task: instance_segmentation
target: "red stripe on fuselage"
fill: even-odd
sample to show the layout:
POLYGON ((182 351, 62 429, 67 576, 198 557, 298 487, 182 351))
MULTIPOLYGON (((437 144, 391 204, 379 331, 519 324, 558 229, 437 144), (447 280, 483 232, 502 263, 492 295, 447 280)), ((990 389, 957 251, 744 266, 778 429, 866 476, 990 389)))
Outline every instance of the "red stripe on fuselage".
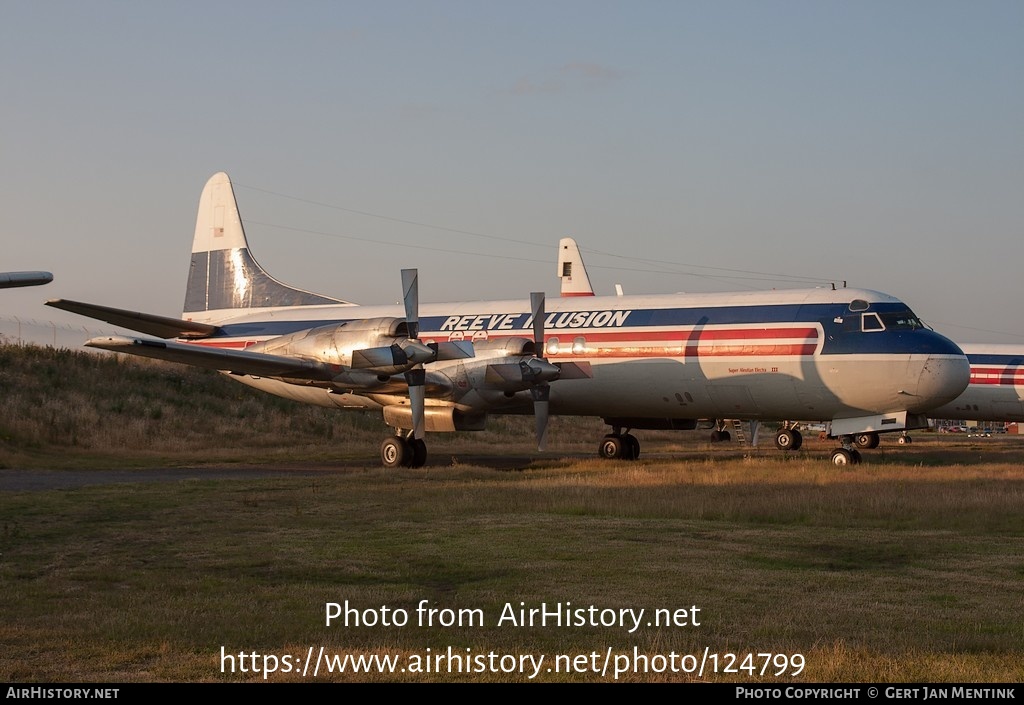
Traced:
MULTIPOLYGON (((577 355, 567 350, 547 354, 554 357, 608 358, 657 357, 791 356, 811 356, 817 349, 818 332, 815 327, 789 328, 754 328, 700 329, 657 331, 602 331, 586 332, 570 329, 550 331, 545 337, 545 343, 557 339, 568 348, 576 338, 583 338, 587 351, 577 355), (600 347, 599 343, 619 343, 611 347, 600 347), (676 344, 665 345, 669 341, 676 344)), ((255 340, 205 340, 188 342, 208 347, 243 350, 259 342, 255 340)), ((529 331, 481 331, 490 339, 524 337, 529 331)), ((425 333, 419 337, 424 342, 447 341, 450 335, 425 333)), ((463 339, 472 340, 473 335, 465 335, 463 339)))
POLYGON ((1024 369, 1015 366, 1013 367, 975 367, 971 369, 970 385, 978 385, 1017 386, 1024 386, 1024 369))

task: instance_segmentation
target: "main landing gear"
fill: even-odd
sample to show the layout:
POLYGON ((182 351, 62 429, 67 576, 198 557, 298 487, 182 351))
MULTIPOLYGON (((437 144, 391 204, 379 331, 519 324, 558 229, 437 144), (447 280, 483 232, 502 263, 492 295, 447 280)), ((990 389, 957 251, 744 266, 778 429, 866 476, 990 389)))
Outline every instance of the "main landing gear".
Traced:
POLYGON ((710 442, 714 443, 731 441, 731 434, 725 427, 725 421, 717 420, 715 430, 712 431, 710 435, 710 442))
POLYGON ((832 465, 839 466, 855 465, 861 463, 861 455, 858 450, 852 447, 856 441, 853 436, 845 435, 840 438, 843 447, 834 450, 831 456, 832 465))
MULTIPOLYGON (((853 436, 857 447, 863 449, 873 449, 878 447, 879 443, 879 434, 874 432, 867 432, 853 436)), ((897 437, 896 442, 901 445, 906 445, 912 443, 912 438, 904 431, 901 435, 897 437)))
POLYGON ((871 449, 877 448, 879 444, 879 434, 872 432, 867 432, 855 435, 854 437, 855 444, 858 448, 871 449))
POLYGON ((602 458, 632 460, 638 459, 640 454, 640 445, 638 440, 626 430, 624 435, 621 428, 615 427, 612 433, 606 435, 602 440, 599 446, 599 454, 602 458))
POLYGON ((781 450, 791 450, 795 451, 800 449, 803 440, 802 435, 796 428, 783 427, 777 432, 775 440, 776 447, 781 450))
POLYGON ((399 431, 399 435, 385 439, 381 445, 381 457, 383 465, 388 468, 403 467, 418 468, 425 464, 427 457, 426 443, 421 439, 414 439, 410 431, 406 437, 399 431))

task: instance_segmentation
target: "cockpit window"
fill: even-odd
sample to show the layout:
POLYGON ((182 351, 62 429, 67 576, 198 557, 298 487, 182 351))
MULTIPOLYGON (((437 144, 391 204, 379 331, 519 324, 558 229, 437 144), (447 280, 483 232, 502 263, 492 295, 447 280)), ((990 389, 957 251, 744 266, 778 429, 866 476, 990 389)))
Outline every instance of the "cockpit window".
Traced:
POLYGON ((850 303, 849 308, 850 310, 856 312, 865 311, 870 307, 867 301, 860 299, 855 299, 850 303))
POLYGON ((881 331, 885 330, 885 326, 877 313, 864 313, 862 316, 862 331, 869 332, 881 331))
POLYGON ((925 327, 920 320, 909 310, 899 312, 884 313, 880 315, 887 329, 906 330, 913 330, 925 327))

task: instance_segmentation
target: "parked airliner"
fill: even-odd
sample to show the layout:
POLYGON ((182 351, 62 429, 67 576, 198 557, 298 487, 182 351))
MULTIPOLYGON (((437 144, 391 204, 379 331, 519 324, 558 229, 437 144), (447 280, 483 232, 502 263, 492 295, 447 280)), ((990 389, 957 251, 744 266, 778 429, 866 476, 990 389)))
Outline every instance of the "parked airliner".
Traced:
MULTIPOLYGON (((985 422, 1024 422, 1024 346, 1010 344, 962 344, 962 348, 968 359, 970 367, 970 381, 968 387, 953 401, 929 410, 926 415, 932 419, 967 420, 985 422)), ((855 435, 856 446, 863 448, 876 448, 880 442, 877 434, 866 433, 855 435)), ((897 438, 900 444, 911 443, 911 436, 904 434, 897 438)))
MULTIPOLYGON (((330 407, 378 410, 396 433, 381 444, 383 465, 421 467, 426 461, 425 431, 483 430, 489 414, 535 414, 538 446, 542 448, 549 414, 600 416, 612 429, 598 447, 604 457, 637 458, 640 444, 630 430, 692 427, 699 418, 827 419, 841 435, 919 427, 923 412, 954 400, 968 384, 968 360, 953 342, 919 325, 907 305, 887 294, 857 289, 822 289, 711 294, 558 298, 546 303, 543 293, 519 300, 419 305, 416 270, 402 270, 404 306, 364 306, 288 286, 271 277, 250 254, 229 176, 219 172, 209 180, 201 194, 182 319, 59 299, 47 303, 157 338, 113 336, 90 339, 88 346, 218 369, 249 385, 285 397, 330 407)), ((848 442, 831 454, 834 464, 857 463, 860 454, 848 442)))

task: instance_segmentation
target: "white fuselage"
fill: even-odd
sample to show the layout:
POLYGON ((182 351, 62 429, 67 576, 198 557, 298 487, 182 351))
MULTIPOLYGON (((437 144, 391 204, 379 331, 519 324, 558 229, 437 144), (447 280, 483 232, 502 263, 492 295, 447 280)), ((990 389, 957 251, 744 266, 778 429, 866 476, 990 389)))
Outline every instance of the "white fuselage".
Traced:
MULTIPOLYGON (((955 344, 928 329, 906 325, 897 313, 910 311, 898 299, 872 291, 815 289, 724 294, 562 298, 549 300, 545 319, 544 354, 550 362, 588 363, 594 372, 591 378, 557 380, 551 384, 551 413, 559 414, 676 419, 723 418, 828 420, 901 411, 920 413, 948 403, 965 389, 969 375, 967 361, 955 344)), ((494 343, 507 338, 533 339, 529 302, 517 300, 421 305, 420 341, 473 340, 477 351, 475 359, 427 364, 430 375, 447 380, 445 392, 427 401, 479 412, 528 413, 530 393, 502 394, 480 384, 484 367, 507 353, 494 343)), ((208 311, 194 316, 196 321, 217 323, 224 334, 196 343, 244 349, 296 331, 357 320, 405 316, 398 306, 326 306, 208 311)), ((244 377, 242 381, 275 394, 327 406, 372 407, 404 403, 406 395, 348 394, 346 389, 302 386, 275 379, 244 377)))

